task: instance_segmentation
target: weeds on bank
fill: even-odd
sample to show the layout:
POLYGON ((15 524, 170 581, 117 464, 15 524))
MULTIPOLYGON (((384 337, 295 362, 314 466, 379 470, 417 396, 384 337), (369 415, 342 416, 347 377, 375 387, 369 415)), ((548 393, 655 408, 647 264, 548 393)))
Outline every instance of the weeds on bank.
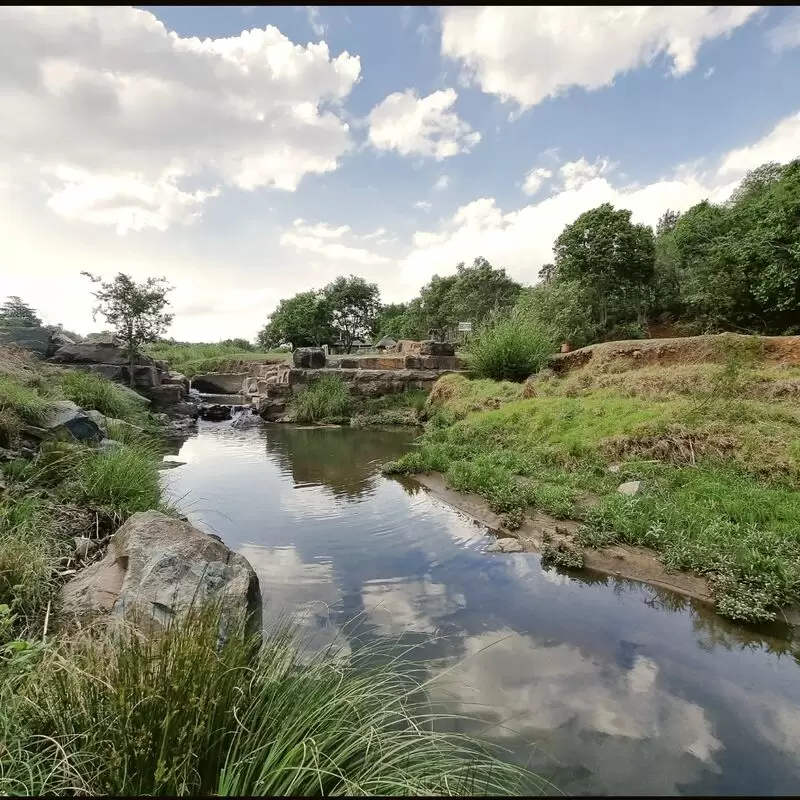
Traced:
POLYGON ((418 681, 368 646, 349 657, 332 649, 314 657, 301 659, 296 636, 287 628, 274 629, 257 652, 242 623, 221 647, 217 644, 218 615, 212 606, 187 616, 156 638, 143 638, 128 630, 113 638, 82 636, 51 651, 19 687, 20 702, 0 708, 0 728, 6 743, 0 750, 0 790, 41 794, 69 785, 91 794, 264 796, 516 794, 542 787, 531 774, 501 761, 477 743, 457 735, 438 733, 418 681))
MULTIPOLYGON (((481 494, 495 511, 514 518, 533 507, 558 517, 585 521, 579 542, 585 546, 605 546, 618 541, 656 549, 667 568, 694 570, 708 577, 720 614, 753 622, 774 619, 778 606, 800 601, 800 494, 796 490, 800 469, 800 413, 792 404, 747 398, 755 374, 765 376, 754 364, 759 351, 734 354, 720 365, 702 365, 708 380, 694 392, 645 396, 592 386, 595 377, 584 371, 585 386, 575 395, 576 376, 537 380, 537 396, 528 400, 508 400, 487 411, 484 398, 492 393, 486 383, 447 375, 431 392, 431 420, 418 448, 385 468, 388 473, 442 472, 453 489, 481 494), (643 480, 643 491, 631 498, 616 493, 617 486, 625 480, 643 480), (618 474, 608 474, 607 465, 614 460, 621 465, 618 474)), ((639 385, 643 379, 638 370, 613 377, 639 385)), ((659 368, 647 368, 650 376, 659 368)))
POLYGON ((346 385, 340 376, 329 374, 323 375, 308 386, 305 390, 294 397, 291 406, 291 413, 298 422, 321 422, 327 420, 340 420, 349 418, 353 405, 353 400, 346 385))
POLYGON ((63 396, 84 409, 93 409, 108 417, 134 422, 140 421, 146 417, 138 403, 116 384, 100 376, 87 372, 71 370, 61 374, 59 382, 63 396))
POLYGON ((210 372, 223 372, 238 371, 243 363, 250 362, 260 363, 273 361, 278 362, 285 360, 289 354, 284 351, 256 352, 252 351, 243 351, 238 345, 219 343, 171 345, 165 344, 152 345, 146 348, 148 354, 155 359, 167 361, 172 369, 179 372, 190 378, 195 375, 210 372))

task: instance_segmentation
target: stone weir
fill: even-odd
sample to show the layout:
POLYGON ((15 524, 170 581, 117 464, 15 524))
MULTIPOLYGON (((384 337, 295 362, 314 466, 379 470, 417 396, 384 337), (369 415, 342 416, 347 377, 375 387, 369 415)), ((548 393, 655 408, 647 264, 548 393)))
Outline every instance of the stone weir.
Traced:
POLYGON ((337 375, 343 380, 353 395, 368 398, 375 398, 412 389, 429 391, 442 375, 454 372, 462 373, 460 361, 454 355, 452 345, 431 342, 428 351, 410 356, 397 356, 391 355, 357 359, 344 358, 327 360, 323 351, 315 348, 300 348, 293 353, 293 364, 274 365, 261 376, 244 378, 242 393, 251 399, 261 417, 268 421, 278 421, 284 416, 288 402, 292 396, 304 391, 312 384, 326 375, 337 375), (429 352, 434 349, 449 352, 429 352))

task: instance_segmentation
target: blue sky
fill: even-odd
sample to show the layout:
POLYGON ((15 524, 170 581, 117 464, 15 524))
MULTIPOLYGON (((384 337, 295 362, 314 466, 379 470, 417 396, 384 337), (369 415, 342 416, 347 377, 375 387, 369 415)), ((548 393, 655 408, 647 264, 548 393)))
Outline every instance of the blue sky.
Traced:
POLYGON ((5 101, 8 126, 0 135, 3 271, 0 294, 20 294, 41 309, 46 318, 83 332, 92 329, 89 289, 79 270, 165 275, 174 285, 175 337, 208 340, 255 333, 280 298, 352 272, 379 283, 386 301, 408 299, 430 278, 481 254, 525 283, 533 283, 563 225, 605 200, 631 209, 636 219, 653 225, 665 207, 684 209, 706 197, 722 201, 748 169, 767 160, 787 161, 800 155, 800 11, 791 7, 535 7, 163 7, 58 9, 5 8, 0 71, 12 88, 5 101))

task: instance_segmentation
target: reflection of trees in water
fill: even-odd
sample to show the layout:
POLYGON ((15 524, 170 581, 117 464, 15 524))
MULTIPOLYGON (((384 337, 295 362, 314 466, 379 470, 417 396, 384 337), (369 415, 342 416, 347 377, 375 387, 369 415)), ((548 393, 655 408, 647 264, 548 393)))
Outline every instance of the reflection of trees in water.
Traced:
POLYGON ((555 571, 587 585, 603 585, 612 587, 615 595, 620 596, 633 591, 640 592, 643 587, 649 596, 643 601, 649 606, 658 610, 674 613, 687 612, 691 619, 693 629, 698 636, 697 641, 699 647, 709 652, 719 647, 729 650, 761 650, 776 654, 790 654, 800 665, 800 642, 793 641, 790 626, 780 623, 760 626, 734 623, 720 616, 711 608, 702 603, 666 589, 590 570, 566 570, 554 566, 555 571))
POLYGON ((378 477, 380 464, 397 458, 406 452, 415 434, 402 430, 397 431, 339 428, 300 428, 280 425, 269 427, 266 437, 267 454, 274 459, 285 473, 291 474, 297 485, 327 485, 337 497, 359 498, 373 491, 378 477))

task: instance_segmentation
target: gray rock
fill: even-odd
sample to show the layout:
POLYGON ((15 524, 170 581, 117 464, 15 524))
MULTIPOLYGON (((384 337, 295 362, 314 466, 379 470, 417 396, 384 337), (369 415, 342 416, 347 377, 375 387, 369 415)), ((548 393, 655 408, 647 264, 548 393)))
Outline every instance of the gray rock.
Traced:
POLYGON ((97 425, 104 437, 108 434, 106 417, 98 411, 93 409, 86 411, 87 416, 97 425))
POLYGON ((232 414, 231 407, 227 405, 218 404, 214 404, 209 406, 201 406, 200 411, 200 416, 203 420, 216 422, 231 419, 232 414))
POLYGON ((122 443, 116 440, 105 438, 103 438, 97 446, 97 449, 106 452, 114 451, 124 446, 122 443))
POLYGON ((641 481, 630 481, 620 485, 617 490, 618 493, 629 496, 633 496, 639 492, 641 488, 641 481))
MULTIPOLYGON (((61 346, 53 355, 51 360, 56 363, 74 363, 129 366, 131 361, 126 351, 121 347, 115 344, 107 342, 82 342, 61 346)), ((155 363, 153 359, 138 352, 133 359, 134 365, 142 366, 155 367, 155 363)))
POLYGON ((612 474, 616 474, 620 472, 622 467, 618 464, 612 464, 607 467, 607 472, 611 473, 612 474))
POLYGON ((118 389, 126 394, 129 398, 143 407, 151 405, 150 399, 140 394, 126 385, 122 384, 118 384, 118 389))
POLYGON ((316 347, 301 347, 293 351, 292 358, 294 366, 298 368, 313 369, 325 368, 326 358, 324 349, 316 347))
POLYGON ((517 539, 509 537, 495 539, 497 540, 487 547, 487 552, 496 552, 511 553, 522 552, 523 550, 522 544, 517 539))
POLYGON ((421 342, 418 353, 422 356, 455 356, 455 345, 452 343, 430 340, 421 342))
POLYGON ((112 537, 106 555, 63 586, 60 593, 60 622, 65 623, 76 622, 84 624, 98 617, 121 618, 137 624, 146 632, 157 632, 191 608, 208 600, 219 601, 222 609, 220 637, 223 642, 231 625, 242 615, 247 615, 252 631, 260 631, 262 608, 258 577, 247 560, 217 540, 186 523, 169 517, 157 511, 135 513, 112 537))
POLYGON ((37 354, 43 358, 47 357, 50 346, 51 336, 50 329, 43 327, 11 327, 7 328, 0 328, 0 345, 7 346, 16 346, 37 354))
POLYGON ((65 441, 75 440, 90 444, 97 444, 105 437, 96 422, 92 420, 86 412, 71 401, 54 401, 49 407, 46 416, 41 424, 41 428, 47 431, 47 438, 56 440, 65 441))
POLYGON ((245 410, 233 420, 231 427, 239 429, 245 429, 262 426, 266 421, 256 413, 256 409, 254 408, 251 410, 245 410))
POLYGON ((82 537, 74 537, 75 548, 74 551, 74 558, 82 560, 86 558, 86 557, 97 549, 98 543, 90 538, 81 536, 82 537))
POLYGON ((153 405, 158 408, 165 408, 174 405, 183 401, 185 393, 184 388, 179 384, 166 384, 168 385, 155 386, 145 390, 148 396, 152 401, 153 405))
POLYGON ((242 390, 245 379, 249 377, 249 373, 209 373, 194 376, 191 380, 191 387, 199 392, 207 394, 239 394, 242 390))

